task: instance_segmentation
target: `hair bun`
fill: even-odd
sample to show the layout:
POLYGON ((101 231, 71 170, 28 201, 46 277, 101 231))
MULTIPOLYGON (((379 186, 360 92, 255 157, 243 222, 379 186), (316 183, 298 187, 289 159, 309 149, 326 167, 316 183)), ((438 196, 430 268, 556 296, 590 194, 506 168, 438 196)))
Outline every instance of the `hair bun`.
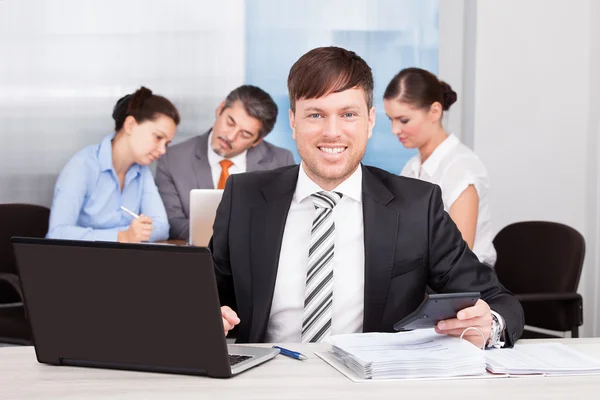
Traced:
POLYGON ((135 110, 141 109, 144 103, 147 99, 151 98, 153 94, 151 90, 143 86, 130 96, 132 96, 127 109, 128 114, 132 113, 135 110))
POLYGON ((452 89, 450 85, 443 81, 440 81, 443 93, 443 102, 442 107, 444 111, 448 110, 452 104, 453 105, 457 100, 457 93, 452 89))
POLYGON ((122 116, 124 112, 125 113, 127 109, 129 104, 129 100, 131 99, 132 95, 128 94, 119 99, 115 105, 113 109, 112 116, 113 120, 117 121, 121 115, 122 116))

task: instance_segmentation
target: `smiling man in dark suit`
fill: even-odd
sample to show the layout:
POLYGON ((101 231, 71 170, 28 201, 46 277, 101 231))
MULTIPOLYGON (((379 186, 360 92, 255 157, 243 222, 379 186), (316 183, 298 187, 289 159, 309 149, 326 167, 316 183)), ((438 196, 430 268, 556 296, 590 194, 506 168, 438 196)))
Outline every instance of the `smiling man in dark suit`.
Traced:
POLYGON ((167 212, 170 228, 170 238, 188 240, 189 235, 190 193, 191 189, 223 189, 228 175, 242 172, 267 170, 294 164, 293 156, 290 151, 273 145, 263 140, 272 130, 276 121, 278 109, 270 95, 258 87, 250 85, 244 85, 233 90, 217 108, 215 121, 212 128, 206 133, 169 148, 166 154, 160 158, 157 167, 155 180, 167 212))
MULTIPOLYGON (((487 346, 512 345, 521 334, 524 325, 522 308, 516 298, 504 289, 492 268, 480 263, 463 240, 461 234, 444 209, 439 186, 400 176, 360 164, 375 122, 372 73, 365 61, 353 52, 337 47, 312 49, 295 63, 289 74, 290 122, 302 161, 301 165, 229 177, 217 214, 211 244, 220 296, 225 333, 238 323, 238 342, 319 342, 331 334, 378 331, 391 332, 396 322, 416 309, 423 299, 427 285, 437 292, 481 292, 481 298, 475 306, 460 310, 455 318, 440 322, 436 328, 438 333, 459 336, 466 327, 476 327, 482 332, 487 346)), ((468 330, 464 337, 481 346, 483 340, 476 330, 468 330)))

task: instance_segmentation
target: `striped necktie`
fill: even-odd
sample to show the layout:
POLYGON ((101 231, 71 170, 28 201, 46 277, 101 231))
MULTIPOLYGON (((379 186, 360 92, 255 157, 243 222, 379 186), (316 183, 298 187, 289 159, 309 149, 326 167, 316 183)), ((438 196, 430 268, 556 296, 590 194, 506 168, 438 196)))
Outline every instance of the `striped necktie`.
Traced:
POLYGON ((333 266, 335 235, 335 226, 333 218, 333 209, 342 197, 340 193, 322 191, 311 195, 316 211, 312 225, 305 293, 304 314, 302 328, 302 342, 319 342, 329 335, 331 331, 333 296, 333 266))

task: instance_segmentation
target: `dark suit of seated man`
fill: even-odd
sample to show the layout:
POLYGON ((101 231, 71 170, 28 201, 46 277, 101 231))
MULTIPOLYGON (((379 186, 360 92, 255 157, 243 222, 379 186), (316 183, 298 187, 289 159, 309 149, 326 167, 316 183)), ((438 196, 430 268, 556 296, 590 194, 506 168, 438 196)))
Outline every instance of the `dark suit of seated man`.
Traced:
POLYGON ((493 269, 479 262, 444 209, 439 186, 400 176, 360 164, 375 122, 375 111, 372 105, 373 78, 369 66, 353 52, 335 47, 313 49, 300 58, 291 69, 288 80, 291 107, 290 122, 302 162, 300 166, 290 166, 271 171, 230 176, 217 213, 211 245, 221 301, 225 334, 237 324, 239 342, 319 342, 331 334, 380 331, 391 332, 395 323, 416 309, 423 299, 428 285, 437 292, 482 292, 476 305, 459 311, 457 317, 438 323, 437 333, 458 336, 468 327, 476 327, 484 334, 484 340, 476 330, 466 330, 465 338, 477 345, 512 346, 524 327, 523 311, 517 299, 500 284, 493 269))
POLYGON ((232 91, 216 110, 216 119, 211 130, 206 133, 169 148, 167 152, 158 162, 155 180, 166 210, 170 226, 170 238, 187 240, 189 236, 190 194, 191 189, 223 189, 227 177, 231 174, 243 172, 267 170, 294 164, 293 156, 290 151, 273 145, 262 140, 271 132, 275 124, 278 110, 271 96, 256 86, 244 85, 232 91))

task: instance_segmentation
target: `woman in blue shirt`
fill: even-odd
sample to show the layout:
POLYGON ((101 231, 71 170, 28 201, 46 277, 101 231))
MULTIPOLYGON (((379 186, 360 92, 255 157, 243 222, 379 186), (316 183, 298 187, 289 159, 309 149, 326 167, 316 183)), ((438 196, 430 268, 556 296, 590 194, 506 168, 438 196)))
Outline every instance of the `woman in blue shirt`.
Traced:
POLYGON ((87 147, 74 155, 61 172, 56 183, 50 217, 47 238, 102 241, 114 241, 130 243, 168 239, 169 225, 165 209, 148 166, 166 152, 166 148, 173 138, 180 120, 178 109, 165 97, 154 95, 148 88, 142 87, 133 94, 124 97, 118 101, 113 110, 116 133, 106 136, 100 144, 87 147), (123 211, 122 206, 140 217, 135 217, 123 211))

